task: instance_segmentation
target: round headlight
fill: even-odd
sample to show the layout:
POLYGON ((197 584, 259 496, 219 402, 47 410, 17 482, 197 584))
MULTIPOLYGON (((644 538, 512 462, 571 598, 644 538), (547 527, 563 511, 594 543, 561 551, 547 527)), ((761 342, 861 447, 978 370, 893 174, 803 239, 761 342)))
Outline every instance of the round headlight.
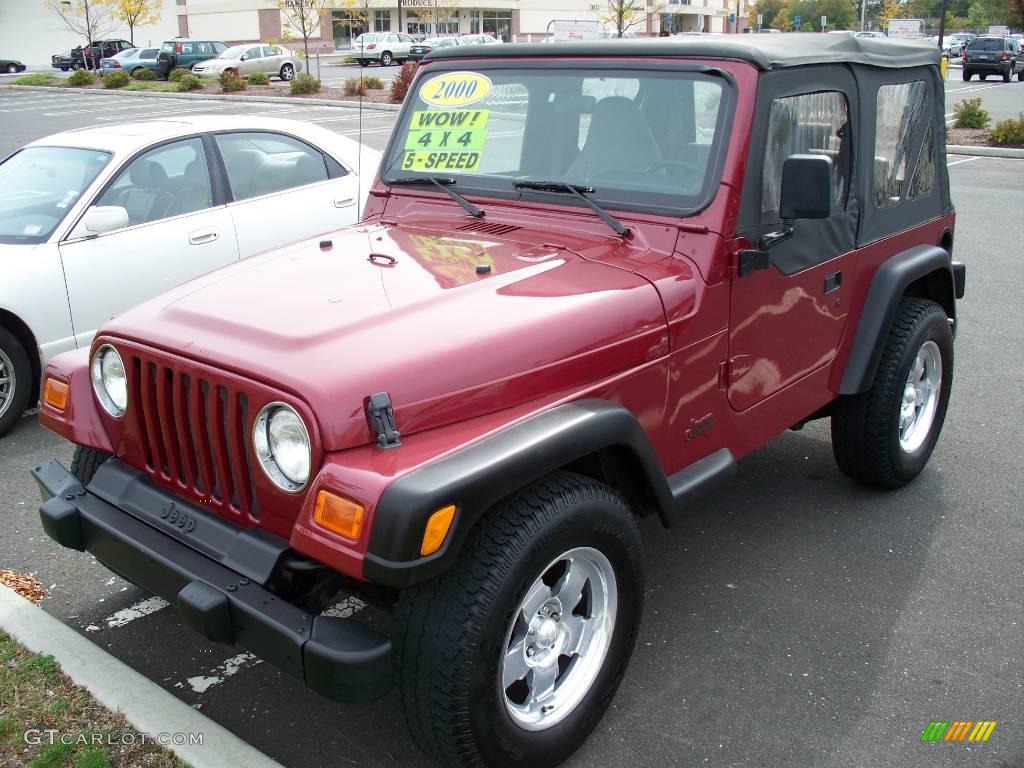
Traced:
POLYGON ((308 433, 301 418, 291 407, 281 403, 271 403, 261 410, 254 424, 253 439, 254 451, 268 477, 279 487, 289 492, 299 492, 309 480, 311 465, 311 447, 308 433))
POLYGON ((127 407, 128 394, 126 374, 122 359, 117 351, 111 345, 103 345, 95 352, 91 366, 91 376, 93 387, 98 399, 105 410, 112 416, 119 418, 123 416, 127 407))

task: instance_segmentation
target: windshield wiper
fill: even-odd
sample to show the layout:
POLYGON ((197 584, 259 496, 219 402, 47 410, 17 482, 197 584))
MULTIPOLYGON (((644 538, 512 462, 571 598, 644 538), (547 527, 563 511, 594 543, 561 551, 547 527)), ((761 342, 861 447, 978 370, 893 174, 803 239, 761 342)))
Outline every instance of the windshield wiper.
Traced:
POLYGON ((392 184, 433 184, 446 193, 472 216, 480 218, 484 216, 484 211, 478 208, 453 190, 447 188, 451 185, 457 184, 455 180, 450 178, 428 176, 426 177, 404 177, 396 179, 390 182, 392 184))
POLYGON ((581 200, 589 207, 610 227, 618 234, 624 237, 630 235, 630 230, 606 211, 584 195, 597 192, 593 187, 576 185, 558 181, 528 181, 513 184, 514 188, 536 190, 552 192, 573 194, 581 200))

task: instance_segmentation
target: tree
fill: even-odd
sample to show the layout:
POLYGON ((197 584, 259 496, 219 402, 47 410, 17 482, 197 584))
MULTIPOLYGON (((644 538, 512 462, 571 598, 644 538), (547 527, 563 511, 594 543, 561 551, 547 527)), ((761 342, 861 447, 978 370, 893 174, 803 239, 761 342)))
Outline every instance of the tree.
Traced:
POLYGON ((759 14, 762 18, 762 22, 761 26, 766 28, 772 26, 772 21, 784 7, 784 0, 760 0, 756 4, 749 5, 748 18, 748 24, 750 28, 755 29, 758 27, 757 20, 759 14))
MULTIPOLYGON (((608 0, 608 13, 601 21, 612 26, 616 32, 616 37, 622 38, 624 33, 633 27, 645 21, 648 13, 645 0, 608 0)), ((650 11, 651 15, 661 13, 662 5, 650 11)))
POLYGON ((792 31, 793 25, 788 9, 782 7, 771 21, 770 26, 781 31, 786 32, 792 31))
POLYGON ((322 15, 333 6, 332 0, 274 0, 274 4, 281 11, 284 23, 297 36, 302 38, 303 43, 306 71, 311 74, 311 70, 308 46, 308 41, 320 28, 322 15))
POLYGON ((878 23, 880 29, 885 30, 890 20, 896 18, 905 18, 905 13, 903 5, 897 0, 883 0, 882 8, 879 14, 878 23))
POLYGON ((130 42, 134 45, 134 31, 137 26, 144 26, 158 23, 161 17, 162 5, 161 0, 98 0, 103 4, 109 6, 112 16, 119 21, 124 23, 129 29, 130 42))
POLYGON ((371 30, 371 25, 372 11, 369 4, 369 0, 344 0, 343 6, 347 14, 349 21, 350 31, 354 36, 355 32, 351 28, 355 23, 363 32, 371 30))
POLYGON ((87 67, 95 69, 97 65, 93 55, 92 44, 110 34, 117 26, 117 21, 113 16, 109 3, 102 0, 44 0, 44 9, 59 18, 67 29, 74 34, 84 38, 85 43, 82 47, 84 61, 87 67))

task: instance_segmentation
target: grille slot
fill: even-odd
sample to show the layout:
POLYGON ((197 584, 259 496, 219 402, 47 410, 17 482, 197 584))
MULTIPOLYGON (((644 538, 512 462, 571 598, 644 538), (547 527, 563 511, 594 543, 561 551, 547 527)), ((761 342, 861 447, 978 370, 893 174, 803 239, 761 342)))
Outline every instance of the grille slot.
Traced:
POLYGON ((249 402, 245 394, 227 385, 177 371, 173 367, 135 355, 131 364, 133 401, 138 404, 137 422, 147 469, 151 476, 188 492, 207 504, 238 516, 247 515, 258 518, 248 444, 249 402))
POLYGON ((503 235, 520 229, 519 226, 510 225, 477 221, 462 226, 457 229, 460 231, 473 232, 494 235, 503 235))

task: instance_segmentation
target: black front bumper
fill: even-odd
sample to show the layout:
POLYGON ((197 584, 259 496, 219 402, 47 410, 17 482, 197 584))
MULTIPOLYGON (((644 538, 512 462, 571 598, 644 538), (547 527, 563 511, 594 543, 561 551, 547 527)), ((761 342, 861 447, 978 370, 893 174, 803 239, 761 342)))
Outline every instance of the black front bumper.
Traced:
POLYGON ((121 576, 178 606, 185 624, 212 641, 239 645, 331 699, 348 702, 367 701, 381 696, 391 688, 393 662, 391 640, 355 620, 309 614, 262 587, 280 553, 270 535, 245 531, 152 487, 141 474, 113 459, 103 464, 86 490, 57 460, 35 467, 32 473, 45 499, 39 510, 45 532, 63 546, 90 553, 121 576))

